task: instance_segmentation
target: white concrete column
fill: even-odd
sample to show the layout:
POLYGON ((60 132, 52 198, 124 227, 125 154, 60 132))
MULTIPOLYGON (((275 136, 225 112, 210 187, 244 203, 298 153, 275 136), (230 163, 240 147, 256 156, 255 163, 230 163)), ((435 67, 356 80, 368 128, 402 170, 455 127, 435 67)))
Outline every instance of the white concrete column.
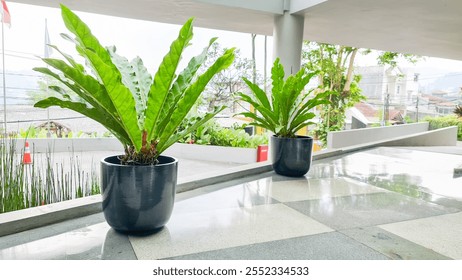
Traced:
POLYGON ((273 62, 278 56, 285 70, 286 76, 294 74, 300 70, 301 62, 301 54, 303 41, 304 21, 304 16, 296 15, 291 14, 286 10, 283 15, 275 16, 273 36, 273 62))

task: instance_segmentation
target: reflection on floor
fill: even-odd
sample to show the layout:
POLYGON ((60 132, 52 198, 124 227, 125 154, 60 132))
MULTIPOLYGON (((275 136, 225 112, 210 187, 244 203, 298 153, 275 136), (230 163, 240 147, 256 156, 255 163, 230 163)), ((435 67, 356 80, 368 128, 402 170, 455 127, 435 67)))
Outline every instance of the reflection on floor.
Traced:
POLYGON ((314 162, 311 170, 305 177, 299 178, 282 177, 271 172, 255 177, 244 178, 179 194, 170 223, 157 233, 147 236, 128 236, 115 232, 104 221, 102 213, 0 238, 0 259, 280 259, 462 259, 462 178, 453 177, 453 169, 462 164, 462 156, 394 148, 378 148, 314 162))

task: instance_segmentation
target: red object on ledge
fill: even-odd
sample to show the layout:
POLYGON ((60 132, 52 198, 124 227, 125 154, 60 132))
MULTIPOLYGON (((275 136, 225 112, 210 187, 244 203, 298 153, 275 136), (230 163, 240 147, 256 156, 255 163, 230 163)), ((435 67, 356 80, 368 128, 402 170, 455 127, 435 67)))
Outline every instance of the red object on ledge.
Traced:
POLYGON ((257 162, 267 161, 268 157, 268 145, 259 145, 257 149, 257 162))

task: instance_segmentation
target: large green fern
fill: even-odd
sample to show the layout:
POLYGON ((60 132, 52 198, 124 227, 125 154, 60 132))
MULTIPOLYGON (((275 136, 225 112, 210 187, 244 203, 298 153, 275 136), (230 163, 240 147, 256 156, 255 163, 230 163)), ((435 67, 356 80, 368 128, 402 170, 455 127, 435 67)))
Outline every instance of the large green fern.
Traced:
POLYGON ((244 101, 253 106, 256 112, 244 112, 240 114, 254 120, 251 124, 259 126, 273 132, 276 136, 281 137, 294 138, 298 130, 311 124, 313 124, 312 120, 316 115, 310 110, 319 105, 329 103, 326 97, 326 93, 310 96, 311 91, 305 93, 304 88, 317 73, 315 72, 307 72, 304 68, 294 75, 290 75, 287 79, 284 79, 285 75, 283 67, 278 57, 275 61, 271 72, 272 86, 271 97, 269 98, 264 90, 244 77, 245 82, 251 90, 250 94, 242 93, 238 93, 238 96, 244 101))
POLYGON ((106 48, 102 46, 86 24, 78 16, 65 6, 61 5, 62 17, 67 28, 75 37, 64 35, 64 37, 74 43, 77 51, 91 69, 92 75, 88 73, 83 65, 77 63, 71 56, 64 53, 54 46, 63 56, 65 60, 46 58, 42 59, 51 68, 34 68, 34 70, 50 76, 60 81, 85 101, 76 101, 61 88, 56 86, 50 88, 61 94, 60 98, 50 97, 36 103, 35 107, 46 108, 53 106, 58 106, 76 111, 100 123, 115 135, 125 147, 125 154, 122 158, 122 164, 155 164, 159 155, 178 140, 212 118, 224 108, 217 108, 214 112, 207 114, 194 125, 183 131, 177 133, 177 129, 213 76, 231 65, 234 59, 234 49, 229 49, 221 56, 202 74, 198 75, 198 70, 207 58, 208 49, 215 39, 210 40, 209 44, 202 53, 191 59, 185 69, 178 73, 178 68, 182 54, 193 37, 193 19, 189 19, 180 30, 178 38, 172 42, 170 50, 165 56, 157 72, 152 77, 147 71, 140 58, 136 58, 131 62, 115 53, 115 48, 106 48))

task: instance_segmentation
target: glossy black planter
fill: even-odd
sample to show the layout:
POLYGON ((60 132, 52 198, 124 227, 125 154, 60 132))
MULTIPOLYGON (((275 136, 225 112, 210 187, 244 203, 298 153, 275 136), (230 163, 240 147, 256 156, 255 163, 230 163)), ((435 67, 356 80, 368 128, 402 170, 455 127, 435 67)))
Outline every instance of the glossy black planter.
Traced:
POLYGON ((177 180, 178 161, 174 157, 159 156, 159 164, 152 166, 142 166, 120 165, 117 156, 112 156, 106 158, 101 161, 101 177, 103 213, 109 225, 116 230, 125 232, 142 233, 147 233, 155 231, 165 225, 168 221, 172 213, 174 202, 177 180))
POLYGON ((273 169, 278 174, 293 177, 299 177, 305 175, 310 169, 312 158, 313 140, 311 137, 303 136, 297 136, 297 138, 282 138, 273 136, 271 138, 271 157, 273 169))

